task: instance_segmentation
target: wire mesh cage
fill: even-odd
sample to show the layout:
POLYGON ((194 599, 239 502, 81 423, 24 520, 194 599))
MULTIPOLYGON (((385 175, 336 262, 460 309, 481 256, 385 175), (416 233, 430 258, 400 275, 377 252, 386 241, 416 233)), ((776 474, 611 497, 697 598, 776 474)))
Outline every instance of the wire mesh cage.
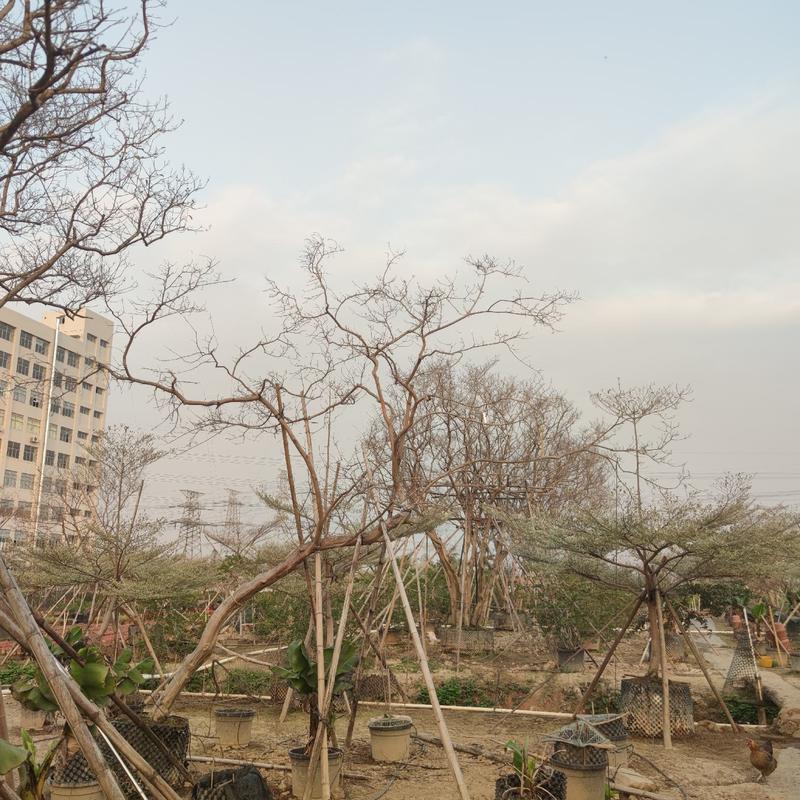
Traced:
POLYGON ((613 748, 613 743, 593 726, 583 719, 579 719, 574 722, 543 738, 553 744, 553 753, 550 761, 554 766, 580 770, 604 770, 608 765, 608 751, 613 748))
MULTIPOLYGON (((621 681, 620 708, 627 716, 627 726, 631 734, 654 738, 663 734, 663 687, 660 679, 647 676, 643 678, 625 678, 621 681)), ((683 682, 669 681, 670 729, 672 736, 679 737, 694 734, 693 701, 689 684, 683 682)))
POLYGON ((723 694, 749 687, 756 678, 756 668, 755 655, 751 640, 746 631, 736 632, 736 647, 723 688, 723 694))
MULTIPOLYGON (((462 628, 460 635, 460 651, 470 653, 493 652, 495 648, 495 628, 462 628)), ((454 650, 458 648, 459 642, 459 632, 456 627, 448 626, 440 626, 437 632, 442 648, 446 650, 454 650)))
POLYGON ((626 725, 626 714, 590 714, 578 715, 578 719, 586 722, 592 726, 607 739, 612 742, 627 740, 629 735, 626 725))
MULTIPOLYGON (((141 728, 128 719, 115 719, 112 724, 143 758, 171 785, 178 785, 181 781, 181 775, 176 765, 151 739, 141 728)), ((152 732, 180 764, 185 764, 189 749, 190 735, 189 719, 183 717, 171 716, 159 722, 144 720, 152 732)), ((62 784, 80 784, 94 781, 95 777, 83 754, 79 752, 72 756, 59 768, 54 771, 52 782, 62 784)), ((98 741, 100 750, 106 762, 114 773, 125 796, 129 798, 139 798, 140 794, 122 767, 104 738, 98 741)))

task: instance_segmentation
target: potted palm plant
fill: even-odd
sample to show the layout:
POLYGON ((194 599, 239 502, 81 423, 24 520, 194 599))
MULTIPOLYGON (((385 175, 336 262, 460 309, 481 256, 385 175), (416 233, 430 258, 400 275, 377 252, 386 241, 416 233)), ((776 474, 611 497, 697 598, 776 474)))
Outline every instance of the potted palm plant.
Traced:
MULTIPOLYGON (((311 752, 320 720, 317 690, 317 662, 311 658, 302 641, 296 640, 287 647, 286 666, 274 668, 276 675, 287 682, 302 700, 309 717, 309 734, 305 745, 289 749, 292 774, 292 792, 295 797, 303 798, 308 777, 311 752)), ((333 684, 333 698, 339 696, 351 686, 352 671, 358 659, 356 646, 351 642, 343 642, 333 684)), ((341 782, 342 751, 335 747, 329 747, 328 753, 330 789, 332 794, 339 792, 341 782)), ((317 768, 310 798, 322 798, 321 771, 317 768)), ((329 730, 334 733, 334 703, 331 703, 325 723, 329 730)), ((330 647, 324 650, 324 667, 329 671, 334 648, 330 647)))

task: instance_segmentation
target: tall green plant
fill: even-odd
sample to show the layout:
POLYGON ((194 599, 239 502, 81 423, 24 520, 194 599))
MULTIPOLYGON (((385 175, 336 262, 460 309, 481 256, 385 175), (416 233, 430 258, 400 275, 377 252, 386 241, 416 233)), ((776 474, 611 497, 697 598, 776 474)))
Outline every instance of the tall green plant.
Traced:
MULTIPOLYGON (((319 715, 317 689, 317 662, 311 658, 302 640, 295 640, 287 647, 286 666, 273 668, 275 675, 284 680, 303 698, 309 714, 309 749, 313 742, 319 722, 319 715)), ((346 640, 342 645, 333 684, 333 697, 339 695, 351 686, 352 671, 358 661, 358 653, 355 643, 346 640)), ((331 680, 330 671, 334 647, 327 647, 323 652, 323 662, 325 671, 328 676, 327 680, 331 680)), ((330 727, 334 718, 332 703, 325 723, 330 727)))

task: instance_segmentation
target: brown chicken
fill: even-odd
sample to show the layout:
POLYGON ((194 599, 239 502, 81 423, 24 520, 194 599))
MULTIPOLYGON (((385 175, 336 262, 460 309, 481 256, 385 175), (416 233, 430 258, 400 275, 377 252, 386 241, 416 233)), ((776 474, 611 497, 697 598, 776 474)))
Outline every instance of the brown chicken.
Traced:
POLYGON ((763 780, 777 768, 777 760, 774 756, 772 742, 768 740, 758 743, 751 739, 747 739, 747 745, 750 750, 750 762, 760 773, 759 780, 763 780))

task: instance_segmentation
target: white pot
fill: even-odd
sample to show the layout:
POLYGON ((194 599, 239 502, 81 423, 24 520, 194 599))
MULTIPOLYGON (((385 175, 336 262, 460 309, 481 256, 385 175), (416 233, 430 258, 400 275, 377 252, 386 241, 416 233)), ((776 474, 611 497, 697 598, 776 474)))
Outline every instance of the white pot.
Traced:
MULTIPOLYGON (((308 776, 310 756, 306 754, 303 747, 289 750, 289 754, 291 765, 292 793, 295 798, 302 800, 305 792, 308 776)), ((332 797, 338 797, 342 796, 341 785, 342 751, 334 748, 329 748, 328 752, 330 792, 332 797)), ((310 798, 313 800, 319 800, 323 797, 321 782, 321 769, 318 764, 315 774, 310 798)))
POLYGON ((222 747, 247 747, 251 740, 253 720, 255 716, 255 711, 251 709, 225 708, 219 708, 214 710, 216 735, 222 747))
POLYGON ((413 725, 410 717, 404 716, 388 716, 375 718, 369 721, 368 726, 370 732, 372 759, 377 762, 388 762, 407 761, 410 753, 410 738, 413 725))
POLYGON ((62 784, 50 783, 50 796, 51 800, 104 800, 104 794, 99 784, 95 782, 88 783, 62 784))

